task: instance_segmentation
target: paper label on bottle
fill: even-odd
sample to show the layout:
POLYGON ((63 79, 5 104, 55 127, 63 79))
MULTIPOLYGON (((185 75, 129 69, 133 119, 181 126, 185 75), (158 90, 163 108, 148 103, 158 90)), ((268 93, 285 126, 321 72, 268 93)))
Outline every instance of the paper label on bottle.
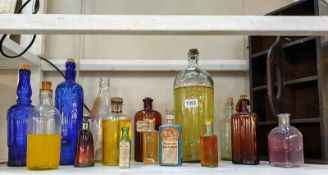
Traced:
POLYGON ((129 168, 130 166, 130 142, 126 141, 121 141, 119 145, 120 149, 119 150, 119 167, 124 168, 129 168))
POLYGON ((147 131, 148 127, 148 122, 145 120, 140 120, 142 121, 137 121, 136 126, 137 133, 138 132, 143 132, 147 131))
POLYGON ((165 164, 178 164, 178 152, 179 136, 180 134, 178 130, 174 128, 164 128, 160 133, 160 135, 162 139, 161 145, 162 149, 161 155, 162 163, 165 164))
POLYGON ((197 108, 198 106, 198 99, 186 99, 185 102, 185 108, 197 108))

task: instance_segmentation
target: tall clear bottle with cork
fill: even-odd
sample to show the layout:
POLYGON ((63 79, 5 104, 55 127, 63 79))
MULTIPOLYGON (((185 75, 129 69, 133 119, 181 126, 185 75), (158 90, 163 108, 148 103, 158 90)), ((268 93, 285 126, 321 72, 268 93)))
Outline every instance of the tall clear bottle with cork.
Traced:
POLYGON ((197 49, 190 49, 188 55, 188 65, 187 69, 179 73, 176 77, 174 85, 174 103, 175 107, 176 119, 177 124, 181 125, 183 131, 183 135, 182 146, 183 151, 182 155, 183 161, 190 162, 200 162, 200 143, 199 139, 203 132, 203 127, 206 121, 213 121, 214 111, 214 84, 212 79, 210 75, 205 71, 199 68, 198 61, 199 57, 199 53, 197 49))

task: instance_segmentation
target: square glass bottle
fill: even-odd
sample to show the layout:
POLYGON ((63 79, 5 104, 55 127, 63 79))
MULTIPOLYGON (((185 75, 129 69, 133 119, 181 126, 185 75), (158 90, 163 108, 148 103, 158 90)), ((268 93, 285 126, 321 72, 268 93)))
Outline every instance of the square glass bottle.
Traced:
POLYGON ((166 119, 166 124, 160 126, 159 129, 159 165, 164 166, 181 166, 182 164, 182 140, 181 136, 182 132, 181 126, 175 124, 175 117, 173 112, 168 112, 167 110, 166 119))
POLYGON ((148 127, 147 131, 143 132, 143 160, 144 164, 157 164, 158 162, 158 132, 159 131, 155 130, 155 119, 149 119, 148 123, 148 127))
POLYGON ((206 121, 205 124, 205 133, 200 137, 201 151, 201 166, 208 167, 217 167, 218 165, 218 153, 217 136, 213 134, 212 123, 212 121, 206 121))

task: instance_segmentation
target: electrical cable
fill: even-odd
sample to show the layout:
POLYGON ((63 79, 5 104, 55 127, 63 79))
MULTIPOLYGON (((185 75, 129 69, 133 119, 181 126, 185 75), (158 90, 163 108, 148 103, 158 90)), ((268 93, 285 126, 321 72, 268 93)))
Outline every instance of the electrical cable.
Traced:
MULTIPOLYGON (((20 57, 27 52, 34 43, 36 38, 36 34, 34 34, 31 41, 25 49, 20 53, 16 55, 10 55, 6 54, 3 50, 3 43, 6 38, 8 34, 3 34, 0 40, 0 53, 4 56, 8 58, 13 59, 20 57)), ((65 79, 65 76, 61 70, 54 64, 49 60, 43 57, 39 56, 37 56, 39 59, 46 62, 50 65, 58 72, 59 72, 61 76, 65 79)), ((22 11, 32 0, 27 0, 16 12, 15 10, 15 14, 20 14, 22 11)), ((40 4, 39 0, 36 0, 34 6, 34 8, 32 14, 36 14, 38 12, 40 8, 40 4)), ((90 113, 91 110, 89 109, 87 105, 83 102, 83 107, 90 113)))

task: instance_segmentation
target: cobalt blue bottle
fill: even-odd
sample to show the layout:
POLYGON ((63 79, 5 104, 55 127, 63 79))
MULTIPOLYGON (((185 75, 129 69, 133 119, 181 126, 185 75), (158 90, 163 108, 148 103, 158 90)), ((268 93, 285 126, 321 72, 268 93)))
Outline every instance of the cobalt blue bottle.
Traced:
POLYGON ((59 111, 62 116, 62 135, 61 144, 60 165, 73 165, 75 161, 76 153, 76 148, 79 134, 82 126, 83 110, 83 89, 79 84, 75 82, 76 69, 75 59, 69 58, 71 59, 67 59, 66 66, 66 76, 65 81, 59 84, 56 89, 55 96, 55 101, 56 107, 59 111))
POLYGON ((7 165, 13 167, 22 166, 26 166, 26 158, 27 136, 27 126, 28 114, 33 107, 31 104, 32 89, 30 83, 30 76, 31 72, 30 72, 28 64, 21 64, 19 71, 19 82, 17 88, 17 104, 16 104, 9 108, 7 115, 7 136, 8 156, 8 160, 7 165))
POLYGON ((166 118, 166 124, 160 126, 159 129, 159 165, 164 166, 181 166, 182 164, 182 130, 180 125, 176 125, 174 121, 175 121, 175 117, 173 112, 171 111, 167 111, 166 118))

